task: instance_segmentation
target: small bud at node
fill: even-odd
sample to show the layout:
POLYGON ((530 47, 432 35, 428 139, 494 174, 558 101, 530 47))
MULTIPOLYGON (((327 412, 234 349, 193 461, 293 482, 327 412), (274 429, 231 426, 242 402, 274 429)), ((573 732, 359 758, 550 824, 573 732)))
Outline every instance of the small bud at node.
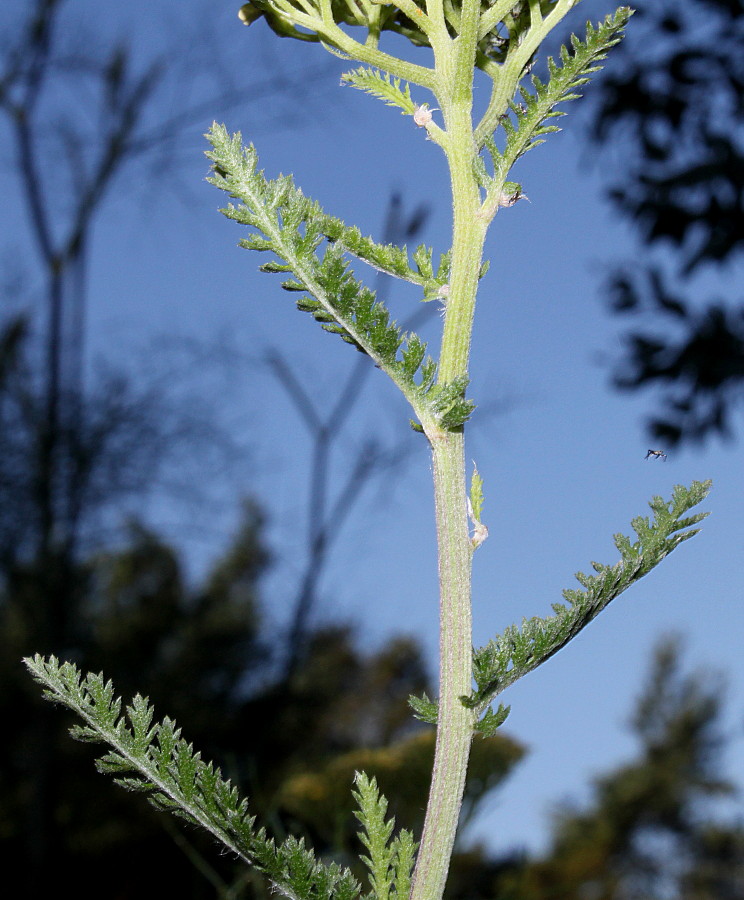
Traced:
POLYGON ((430 121, 431 123, 433 117, 431 108, 430 110, 427 103, 417 106, 413 114, 413 118, 416 125, 420 127, 425 127, 430 121))

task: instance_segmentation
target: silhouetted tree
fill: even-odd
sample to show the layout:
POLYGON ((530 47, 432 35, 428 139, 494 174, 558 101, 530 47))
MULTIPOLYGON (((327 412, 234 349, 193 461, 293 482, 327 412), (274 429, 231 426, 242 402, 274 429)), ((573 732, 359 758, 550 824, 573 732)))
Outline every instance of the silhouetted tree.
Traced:
POLYGON ((608 283, 613 309, 643 321, 626 335, 626 349, 616 371, 615 382, 622 389, 657 388, 661 394, 660 408, 648 423, 651 434, 669 445, 731 434, 731 414, 744 397, 744 301, 740 296, 702 300, 700 288, 685 284, 699 274, 725 270, 740 262, 744 245, 744 154, 740 124, 744 110, 744 4, 739 0, 639 0, 628 34, 600 84, 592 130, 595 140, 613 146, 613 171, 618 174, 610 195, 619 213, 632 222, 646 248, 667 250, 659 258, 649 253, 632 263, 619 265, 608 283))
POLYGON ((58 725, 35 700, 20 665, 20 658, 38 645, 58 654, 83 655, 87 640, 83 611, 91 577, 85 558, 86 548, 101 542, 95 531, 105 529, 107 514, 122 496, 133 497, 150 483, 168 444, 168 428, 158 415, 159 406, 147 392, 136 392, 121 378, 102 379, 74 411, 67 405, 55 415, 53 454, 48 455, 48 396, 29 342, 25 321, 21 318, 11 321, 0 334, 3 347, 0 386, 0 644, 3 649, 0 664, 0 704, 13 727, 0 752, 5 790, 3 794, 6 828, 0 830, 3 855, 14 871, 23 871, 31 896, 35 895, 58 843, 61 763, 55 755, 54 744, 58 725))

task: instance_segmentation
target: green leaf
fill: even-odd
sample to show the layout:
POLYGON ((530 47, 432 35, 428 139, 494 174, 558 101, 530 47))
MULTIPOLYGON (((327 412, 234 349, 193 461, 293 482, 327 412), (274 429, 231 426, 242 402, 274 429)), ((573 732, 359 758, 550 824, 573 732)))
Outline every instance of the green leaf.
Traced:
POLYGON ((475 404, 464 396, 469 380, 466 376, 461 376, 448 383, 437 384, 431 391, 429 397, 429 407, 440 427, 446 430, 455 430, 461 427, 468 419, 475 408, 475 404))
POLYGON ((469 517, 473 525, 473 534, 470 542, 475 550, 488 538, 488 529, 481 520, 482 510, 484 499, 482 487, 483 487, 483 481, 475 467, 474 468, 468 500, 468 511, 469 517))
POLYGON ((409 695, 408 702, 414 713, 415 718, 430 724, 437 725, 438 709, 438 704, 434 701, 430 700, 425 692, 421 698, 414 695, 409 695))
POLYGON ((356 257, 378 271, 420 286, 423 290, 425 295, 423 299, 438 295, 449 276, 449 268, 441 262, 438 272, 434 275, 431 260, 431 250, 421 245, 413 253, 413 260, 416 264, 416 270, 410 265, 407 247, 378 244, 369 237, 363 236, 358 228, 346 226, 344 222, 321 211, 317 207, 315 221, 322 233, 328 240, 338 244, 346 252, 356 257))
POLYGON ((401 829, 394 839, 392 844, 393 856, 393 896, 398 900, 408 900, 410 893, 413 867, 415 862, 415 855, 418 845, 410 831, 406 829, 401 829))
POLYGON ((492 737, 506 720, 511 710, 510 706, 504 706, 500 703, 496 711, 489 708, 475 726, 475 731, 486 737, 492 737))
POLYGON ((693 483, 689 488, 679 485, 675 486, 670 502, 656 496, 648 503, 654 514, 653 519, 638 517, 631 522, 638 538, 635 542, 621 534, 615 535, 615 544, 621 555, 620 561, 613 566, 591 563, 596 574, 590 576, 580 572, 576 576, 583 588, 562 591, 567 604, 553 604, 554 615, 544 618, 535 617, 523 620, 521 627, 510 626, 502 634, 474 652, 473 673, 477 688, 464 702, 469 708, 484 710, 496 696, 524 675, 533 670, 560 650, 605 608, 613 600, 652 569, 681 543, 694 536, 700 530, 693 527, 706 517, 708 513, 685 514, 709 494, 711 481, 693 483))
POLYGON ((263 829, 257 831, 246 801, 213 764, 204 762, 171 719, 154 722, 154 709, 143 696, 137 695, 121 717, 121 700, 114 696, 113 685, 100 674, 89 673, 83 678, 74 665, 60 662, 54 657, 37 656, 23 660, 34 678, 45 687, 44 698, 75 711, 85 724, 71 728, 72 735, 81 740, 108 744, 111 749, 98 759, 96 764, 99 771, 113 776, 117 784, 133 791, 143 792, 157 809, 173 813, 208 831, 228 850, 264 872, 277 891, 291 898, 314 900, 354 900, 359 897, 359 885, 347 870, 321 864, 303 844, 291 838, 278 847, 263 829))
POLYGON ((471 483, 470 494, 470 500, 472 515, 475 522, 480 522, 484 500, 483 489, 483 480, 479 474, 477 468, 474 467, 471 483))
POLYGON ((410 267, 406 249, 378 244, 323 212, 317 204, 304 196, 285 175, 271 181, 257 168, 258 160, 254 147, 243 147, 240 134, 229 135, 225 128, 215 124, 207 136, 214 149, 206 154, 212 161, 215 174, 209 181, 242 202, 222 210, 227 217, 257 230, 260 234, 253 234, 239 243, 247 249, 273 252, 276 258, 263 265, 264 271, 294 275, 283 282, 284 289, 303 294, 295 303, 300 310, 310 313, 326 331, 336 334, 365 353, 395 382, 415 411, 422 425, 448 429, 460 428, 475 408, 464 396, 467 380, 462 378, 447 384, 435 384, 436 365, 426 354, 426 344, 415 334, 402 332, 373 292, 353 278, 344 254, 349 252, 379 269, 421 284, 425 291, 440 291, 449 273, 449 256, 442 256, 436 276, 432 278, 431 251, 420 248, 415 253, 417 272, 410 267))
POLYGON ((360 857, 370 871, 370 883, 374 900, 386 900, 390 897, 394 873, 393 869, 394 849, 389 845, 394 826, 394 819, 385 819, 388 804, 386 798, 380 794, 375 778, 368 778, 363 772, 357 772, 355 778, 355 788, 353 795, 360 809, 355 814, 362 826, 362 831, 357 834, 361 842, 367 849, 370 855, 360 857))
POLYGON ((416 105, 411 97, 409 85, 404 83, 404 88, 401 88, 401 78, 393 78, 388 74, 375 69, 361 67, 341 75, 341 83, 350 85, 380 99, 388 105, 400 108, 404 114, 413 115, 416 109, 416 105))
POLYGON ((375 778, 369 778, 365 773, 357 772, 355 776, 355 789, 353 793, 360 810, 354 813, 362 826, 362 831, 357 834, 361 842, 367 849, 370 855, 360 857, 370 871, 371 898, 375 900, 387 900, 392 897, 398 900, 408 900, 417 845, 410 830, 402 829, 393 838, 394 818, 385 819, 388 804, 386 798, 380 794, 375 778))
POLYGON ((560 65, 550 56, 547 61, 549 77, 545 85, 535 76, 531 77, 532 93, 520 85, 521 104, 509 102, 516 124, 507 116, 502 117, 501 123, 506 133, 506 145, 503 153, 496 150, 495 144, 489 142, 490 133, 477 132, 476 137, 478 146, 487 148, 494 164, 494 176, 499 185, 503 183, 515 161, 530 149, 543 142, 542 135, 561 130, 548 120, 565 114, 554 108, 560 103, 578 98, 577 89, 589 81, 591 75, 603 68, 599 64, 606 56, 609 49, 621 40, 623 30, 633 12, 629 7, 621 7, 595 27, 588 21, 586 27, 586 38, 583 42, 573 34, 571 38, 571 53, 564 45, 560 49, 560 65))

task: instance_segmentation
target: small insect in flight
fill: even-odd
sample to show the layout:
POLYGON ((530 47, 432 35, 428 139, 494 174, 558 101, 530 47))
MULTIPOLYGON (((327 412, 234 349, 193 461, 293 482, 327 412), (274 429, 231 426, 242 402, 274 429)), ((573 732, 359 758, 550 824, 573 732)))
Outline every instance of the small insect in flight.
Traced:
POLYGON ((659 459, 660 457, 663 461, 667 461, 667 454, 663 450, 659 450, 649 449, 646 455, 645 459, 654 458, 659 459))

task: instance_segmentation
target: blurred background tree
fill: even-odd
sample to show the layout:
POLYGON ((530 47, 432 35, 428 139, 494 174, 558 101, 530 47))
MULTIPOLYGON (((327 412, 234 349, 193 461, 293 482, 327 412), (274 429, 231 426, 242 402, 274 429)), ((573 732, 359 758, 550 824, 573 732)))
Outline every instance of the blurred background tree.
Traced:
POLYGON ((659 399, 648 424, 650 435, 667 446, 732 434, 732 419, 744 395, 744 305, 736 279, 725 279, 740 266, 744 244, 744 152, 741 129, 744 106, 744 4, 739 0, 639 0, 633 23, 596 90, 591 134, 605 153, 609 171, 617 173, 609 195, 615 208, 635 229, 643 249, 633 262, 618 264, 607 283, 613 310, 637 323, 626 333, 624 350, 615 370, 614 383, 623 390, 654 389, 659 399), (717 278, 724 296, 709 296, 717 278))

